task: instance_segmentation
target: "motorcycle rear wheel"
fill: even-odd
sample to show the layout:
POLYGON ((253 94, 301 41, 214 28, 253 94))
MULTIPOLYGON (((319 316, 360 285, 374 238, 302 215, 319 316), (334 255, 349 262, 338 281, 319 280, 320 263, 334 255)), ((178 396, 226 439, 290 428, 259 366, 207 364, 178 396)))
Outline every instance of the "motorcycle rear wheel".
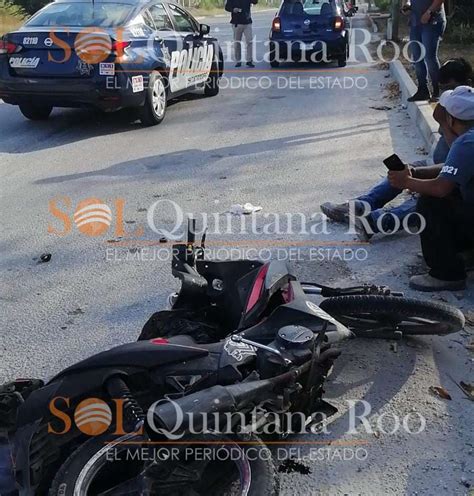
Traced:
POLYGON ((251 437, 248 442, 219 435, 207 435, 197 436, 180 451, 182 458, 177 461, 165 459, 166 453, 157 454, 158 449, 170 450, 174 447, 182 447, 183 438, 176 444, 148 444, 142 436, 132 434, 114 439, 107 435, 91 438, 70 455, 59 470, 54 479, 48 496, 140 496, 144 494, 151 496, 222 496, 226 495, 239 496, 276 496, 278 492, 278 478, 270 451, 257 437, 251 437), (211 458, 210 462, 194 462, 195 454, 206 448, 208 449, 206 457, 211 458), (154 450, 158 460, 157 465, 151 464, 149 460, 142 462, 144 447, 149 455, 154 450), (210 453, 216 452, 219 448, 224 450, 213 462, 210 453), (249 457, 251 447, 256 451, 249 457), (225 461, 227 451, 230 459, 225 461), (188 446, 192 447, 190 453, 188 446))
POLYGON ((442 303, 430 301, 423 301, 411 298, 391 296, 369 295, 331 297, 324 300, 319 305, 322 309, 347 327, 358 336, 367 337, 388 338, 393 336, 396 331, 400 332, 404 335, 446 335, 462 330, 465 323, 465 318, 461 311, 451 306, 442 303))

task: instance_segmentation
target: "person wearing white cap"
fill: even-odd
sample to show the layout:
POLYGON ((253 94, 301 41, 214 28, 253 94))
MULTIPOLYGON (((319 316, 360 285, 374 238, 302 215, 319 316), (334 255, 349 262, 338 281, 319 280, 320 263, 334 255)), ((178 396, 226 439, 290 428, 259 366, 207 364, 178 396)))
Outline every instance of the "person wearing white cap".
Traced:
POLYGON ((474 89, 468 86, 459 86, 454 90, 443 93, 439 102, 446 109, 448 125, 457 138, 452 144, 445 164, 413 170, 407 167, 401 172, 389 172, 388 177, 392 186, 413 191, 421 194, 417 207, 418 211, 425 219, 426 226, 420 235, 424 259, 430 269, 429 273, 415 276, 410 279, 410 287, 422 291, 460 290, 466 287, 466 271, 462 254, 465 250, 474 248, 474 89))

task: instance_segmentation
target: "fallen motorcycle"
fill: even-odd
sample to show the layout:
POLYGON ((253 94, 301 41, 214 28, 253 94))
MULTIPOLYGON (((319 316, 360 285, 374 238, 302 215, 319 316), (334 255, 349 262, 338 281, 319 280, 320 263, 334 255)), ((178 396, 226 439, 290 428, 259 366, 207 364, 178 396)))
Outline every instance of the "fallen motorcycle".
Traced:
POLYGON ((192 228, 187 242, 174 247, 173 272, 182 282, 181 291, 172 297, 172 309, 154 315, 145 326, 138 342, 126 344, 95 355, 64 370, 46 384, 36 380, 18 380, 0 387, 0 437, 8 431, 17 489, 10 483, 10 494, 64 496, 159 495, 275 495, 278 490, 275 469, 270 452, 258 437, 259 429, 276 417, 284 428, 282 435, 326 418, 337 411, 323 400, 323 384, 340 352, 333 345, 352 336, 354 332, 391 336, 395 333, 448 333, 463 328, 462 313, 449 307, 414 301, 390 293, 388 289, 369 286, 345 289, 333 289, 308 283, 300 283, 284 264, 247 261, 209 261, 204 259, 202 247, 195 246, 192 228), (314 292, 328 297, 332 314, 308 299, 314 292), (165 447, 175 448, 171 456, 158 456, 165 447), (203 459, 199 457, 202 446, 211 455, 203 459), (217 451, 238 454, 232 457, 217 456, 217 451), (294 424, 288 413, 298 413, 294 424), (258 452, 248 457, 250 448, 258 452), (85 429, 95 424, 95 430, 85 429))
MULTIPOLYGON (((265 264, 259 261, 243 260, 232 261, 206 260, 205 255, 204 237, 200 247, 195 244, 195 221, 191 220, 188 227, 187 242, 173 246, 172 274, 181 281, 181 288, 179 292, 170 296, 170 309, 157 312, 151 316, 142 329, 139 340, 183 334, 191 335, 199 342, 213 342, 250 327, 263 320, 279 306, 292 299, 289 282, 297 280, 285 263, 274 261, 265 264)), ((315 295, 325 298, 318 303, 318 307, 349 328, 356 336, 397 339, 410 335, 446 335, 461 330, 465 323, 464 315, 457 309, 444 303, 404 297, 403 293, 392 291, 389 287, 366 284, 354 287, 334 288, 311 282, 301 282, 302 289, 306 295, 315 295)))
POLYGON ((185 335, 141 341, 120 346, 93 356, 66 369, 46 384, 20 381, 4 386, 0 398, 4 415, 2 423, 11 430, 11 439, 17 484, 21 495, 71 495, 206 494, 274 495, 277 490, 275 469, 270 455, 245 457, 250 446, 261 451, 267 449, 248 427, 254 424, 264 426, 270 413, 282 417, 282 426, 287 412, 303 412, 303 424, 334 410, 322 398, 324 381, 340 351, 333 348, 331 344, 350 337, 350 331, 307 300, 299 282, 290 279, 287 291, 291 296, 286 303, 277 306, 265 320, 216 343, 199 344, 190 336, 185 335), (200 460, 194 454, 202 443, 214 450, 227 448, 241 454, 230 461, 200 460), (175 444, 179 450, 173 458, 149 456, 144 461, 135 455, 147 447, 153 451, 175 444), (97 422, 110 422, 108 433, 89 437, 82 432, 91 415, 97 422), (222 430, 221 419, 227 421, 226 413, 238 413, 243 422, 238 429, 233 421, 222 430), (212 423, 190 425, 189 414, 199 419, 211 417, 212 423), (113 413, 117 404, 121 405, 121 413, 113 413), (167 432, 179 437, 170 440, 167 432), (200 432, 204 434, 191 436, 191 432, 200 432))

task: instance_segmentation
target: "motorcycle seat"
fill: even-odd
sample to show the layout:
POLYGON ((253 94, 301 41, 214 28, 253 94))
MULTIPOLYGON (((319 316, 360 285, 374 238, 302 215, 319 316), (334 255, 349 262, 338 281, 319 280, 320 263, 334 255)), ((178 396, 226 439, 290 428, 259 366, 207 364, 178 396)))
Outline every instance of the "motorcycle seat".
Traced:
POLYGON ((188 335, 179 335, 168 338, 169 343, 174 344, 185 346, 196 346, 197 344, 196 340, 192 337, 188 335))

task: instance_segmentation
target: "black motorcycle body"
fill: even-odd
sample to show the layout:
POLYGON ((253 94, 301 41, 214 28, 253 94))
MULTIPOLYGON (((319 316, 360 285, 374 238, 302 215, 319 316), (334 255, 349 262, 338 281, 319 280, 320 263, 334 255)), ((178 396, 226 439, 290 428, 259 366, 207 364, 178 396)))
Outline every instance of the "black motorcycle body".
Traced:
MULTIPOLYGON (((47 494, 49 485, 66 457, 78 447, 86 445, 89 438, 74 425, 64 433, 65 421, 51 409, 53 400, 62 402, 62 412, 73 420, 76 406, 86 398, 99 398, 112 405, 119 398, 127 408, 127 424, 132 431, 140 424, 151 439, 156 438, 143 412, 158 400, 173 400, 185 410, 197 413, 237 411, 247 414, 254 407, 282 412, 298 411, 309 417, 324 407, 322 386, 334 360, 341 353, 331 345, 353 336, 349 328, 307 298, 308 293, 329 296, 344 310, 345 299, 362 298, 361 303, 377 300, 381 317, 376 324, 393 331, 398 322, 392 315, 393 301, 403 303, 403 299, 390 294, 389 288, 370 286, 341 289, 299 282, 284 263, 276 261, 265 264, 257 261, 205 261, 201 249, 194 247, 194 235, 189 235, 187 243, 173 246, 172 274, 181 280, 181 289, 174 298, 171 310, 155 313, 146 324, 138 342, 126 344, 98 354, 67 368, 43 386, 25 387, 19 382, 7 387, 4 397, 12 404, 12 413, 0 428, 10 430, 16 478, 21 495, 29 496, 47 494)), ((158 425, 168 428, 174 424, 176 414, 168 404, 162 404, 152 415, 158 425)), ((440 321, 450 332, 464 323, 457 314, 448 315, 443 308, 440 321)))
MULTIPOLYGON (((267 269, 266 276, 270 280, 262 291, 270 295, 276 286, 270 282, 284 280, 292 296, 290 301, 276 307, 266 319, 217 343, 199 344, 189 335, 140 341, 119 346, 86 359, 64 370, 44 386, 30 393, 26 401, 19 406, 12 442, 17 482, 23 495, 43 494, 65 456, 88 437, 75 428, 64 434, 56 434, 47 431, 62 432, 65 423, 51 412, 50 405, 55 398, 60 398, 61 410, 73 418, 74 409, 84 399, 93 397, 111 401, 106 386, 111 378, 122 377, 141 408, 145 409, 156 400, 167 397, 179 401, 193 394, 203 398, 210 394, 214 396, 218 387, 223 401, 236 395, 236 387, 248 380, 244 389, 238 392, 252 403, 251 390, 257 390, 259 401, 266 400, 261 391, 266 391, 269 398, 276 384, 293 383, 296 377, 283 375, 293 368, 306 364, 302 380, 306 377, 314 352, 311 342, 296 351, 278 342, 278 330, 287 326, 297 325, 311 330, 315 337, 320 336, 319 350, 329 348, 328 343, 341 340, 350 336, 350 332, 308 301, 299 283, 283 271, 276 270, 270 274, 267 269), (233 339, 249 340, 261 344, 260 348, 233 339), (277 376, 284 376, 276 383, 270 382, 277 376), (231 393, 221 388, 234 387, 231 393)), ((323 369, 327 371, 335 357, 331 355, 323 369)), ((307 414, 311 414, 312 406, 307 405, 307 414)), ((242 300, 248 302, 249 298, 246 294, 242 300)), ((160 419, 160 424, 166 424, 166 420, 160 419)))

